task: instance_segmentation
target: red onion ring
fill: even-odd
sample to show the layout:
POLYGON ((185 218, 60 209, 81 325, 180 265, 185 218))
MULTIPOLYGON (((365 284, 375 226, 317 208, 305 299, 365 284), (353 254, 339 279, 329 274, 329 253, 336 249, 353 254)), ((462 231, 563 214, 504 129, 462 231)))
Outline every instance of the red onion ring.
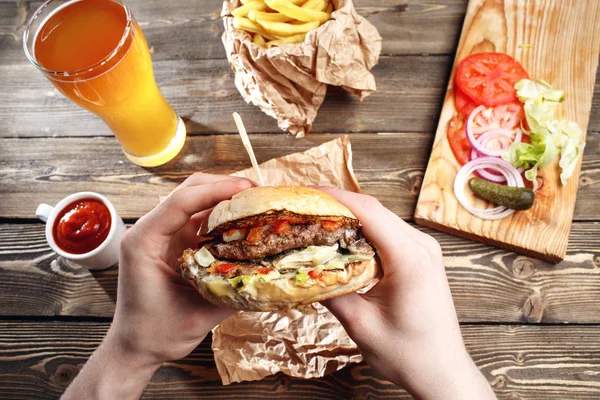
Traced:
MULTIPOLYGON (((502 174, 494 170, 490 170, 484 168, 480 169, 474 170, 474 174, 482 178, 495 183, 506 183, 506 178, 502 174)), ((481 158, 481 155, 475 150, 471 150, 471 155, 470 159, 472 161, 476 159, 481 158)))
POLYGON ((502 138, 506 138, 512 141, 515 136, 510 130, 502 129, 491 129, 482 134, 476 139, 473 138, 473 142, 472 146, 476 148, 481 154, 489 156, 500 157, 502 153, 506 150, 510 144, 504 148, 499 149, 495 150, 494 149, 490 149, 485 145, 492 140, 502 138))
MULTIPOLYGON (((497 183, 506 183, 506 180, 502 174, 494 170, 486 169, 481 169, 474 171, 474 174, 484 179, 497 183)), ((471 150, 470 159, 472 161, 483 156, 475 150, 471 150)), ((525 169, 523 166, 517 168, 517 170, 521 175, 525 169)))
POLYGON ((482 155, 499 157, 505 149, 494 150, 486 147, 486 143, 493 139, 502 138, 507 138, 511 140, 516 139, 521 137, 518 132, 515 136, 512 131, 500 128, 491 129, 483 133, 476 138, 475 137, 471 129, 465 128, 468 141, 472 147, 482 155))
POLYGON ((493 128, 486 131, 475 137, 475 130, 473 126, 473 121, 478 114, 487 109, 482 105, 474 109, 469 116, 465 128, 467 138, 471 146, 478 152, 483 155, 499 157, 505 149, 495 150, 488 149, 485 145, 485 143, 493 138, 506 137, 518 143, 522 140, 522 129, 516 129, 516 133, 514 135, 512 130, 501 128, 493 128))
POLYGON ((473 128, 473 123, 475 116, 486 109, 486 107, 482 105, 481 105, 473 109, 473 110, 469 116, 466 123, 465 127, 467 135, 467 137, 472 136, 473 136, 474 139, 473 133, 474 135, 473 128))

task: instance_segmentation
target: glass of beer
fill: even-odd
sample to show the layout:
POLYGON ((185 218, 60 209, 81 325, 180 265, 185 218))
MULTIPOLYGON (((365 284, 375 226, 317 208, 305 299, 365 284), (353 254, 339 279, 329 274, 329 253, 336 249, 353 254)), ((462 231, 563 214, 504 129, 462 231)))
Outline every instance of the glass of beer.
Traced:
POLYGON ((24 33, 24 50, 29 59, 50 81, 65 96, 77 104, 101 117, 110 128, 119 141, 127 158, 137 165, 148 167, 164 164, 176 156, 184 145, 186 134, 185 125, 161 94, 155 82, 149 49, 142 32, 126 3, 121 0, 49 0, 42 5, 31 18, 24 33))

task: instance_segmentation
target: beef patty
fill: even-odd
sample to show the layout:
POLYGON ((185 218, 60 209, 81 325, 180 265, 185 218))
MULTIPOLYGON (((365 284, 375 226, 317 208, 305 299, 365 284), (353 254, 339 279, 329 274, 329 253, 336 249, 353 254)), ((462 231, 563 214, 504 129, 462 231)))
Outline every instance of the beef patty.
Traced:
POLYGON ((342 226, 333 231, 329 231, 323 228, 320 223, 312 223, 310 224, 292 225, 290 230, 284 233, 278 234, 272 230, 266 231, 261 240, 255 243, 251 243, 246 240, 237 240, 229 242, 223 242, 219 241, 205 244, 208 250, 218 259, 242 260, 257 260, 283 252, 287 250, 302 248, 310 245, 323 246, 330 246, 339 241, 346 246, 353 244, 361 239, 359 231, 350 227, 342 226))

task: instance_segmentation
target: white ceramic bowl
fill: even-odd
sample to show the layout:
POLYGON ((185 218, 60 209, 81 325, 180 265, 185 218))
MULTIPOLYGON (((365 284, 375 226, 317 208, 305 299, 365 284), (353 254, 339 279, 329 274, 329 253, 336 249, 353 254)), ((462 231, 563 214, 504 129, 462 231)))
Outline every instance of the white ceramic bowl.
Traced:
POLYGON ((79 192, 70 195, 61 200, 55 207, 43 203, 39 205, 36 211, 36 216, 46 223, 45 231, 46 239, 51 248, 59 255, 65 258, 73 261, 87 268, 96 270, 109 268, 118 262, 120 253, 120 243, 126 231, 126 227, 113 205, 106 197, 94 192, 79 192), (109 210, 111 217, 111 226, 107 238, 95 249, 89 252, 81 254, 74 254, 66 252, 58 247, 53 236, 53 228, 56 218, 63 209, 73 202, 86 198, 92 198, 101 201, 109 210))

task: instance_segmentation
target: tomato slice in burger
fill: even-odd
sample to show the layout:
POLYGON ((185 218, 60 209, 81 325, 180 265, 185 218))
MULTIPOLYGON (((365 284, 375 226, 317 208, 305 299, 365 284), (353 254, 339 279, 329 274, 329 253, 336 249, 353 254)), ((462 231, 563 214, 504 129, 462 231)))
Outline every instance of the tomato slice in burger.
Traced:
POLYGON ((291 226, 288 220, 283 220, 276 222, 274 225, 274 229, 275 233, 280 234, 282 234, 291 231, 291 226))
POLYGON ((448 140, 451 148, 458 162, 462 165, 466 164, 470 159, 471 147, 466 137, 464 121, 457 116, 454 116, 450 121, 448 125, 448 140))
POLYGON ((226 274, 237 267, 237 265, 232 263, 225 263, 223 264, 219 264, 216 268, 216 272, 220 274, 226 274))
POLYGON ((336 231, 342 225, 341 222, 334 221, 328 220, 323 220, 321 224, 323 229, 327 231, 332 232, 336 231))
POLYGON ((500 53, 476 53, 467 57, 461 61, 457 69, 456 76, 456 85, 472 100, 479 105, 493 106, 500 104, 512 102, 517 100, 516 92, 514 88, 515 83, 524 78, 528 78, 528 74, 521 65, 512 57, 506 54, 500 53))
POLYGON ((258 242, 262 239, 264 230, 263 226, 257 226, 259 227, 255 227, 251 228, 246 238, 247 242, 253 244, 258 242))

